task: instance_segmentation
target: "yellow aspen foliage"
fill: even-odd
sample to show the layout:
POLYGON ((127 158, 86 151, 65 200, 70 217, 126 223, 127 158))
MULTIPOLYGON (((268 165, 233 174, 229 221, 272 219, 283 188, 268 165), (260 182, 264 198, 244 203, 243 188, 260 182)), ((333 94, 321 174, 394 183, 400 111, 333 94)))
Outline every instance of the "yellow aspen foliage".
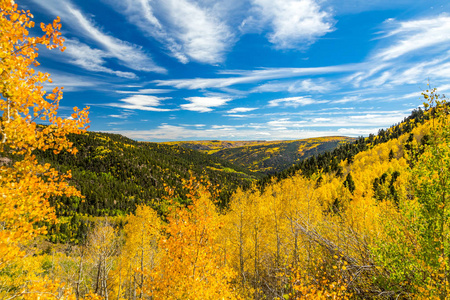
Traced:
POLYGON ((337 276, 330 277, 324 270, 319 267, 320 263, 315 262, 313 269, 315 276, 311 276, 301 269, 294 270, 293 274, 291 277, 292 291, 283 298, 290 299, 308 299, 312 300, 329 299, 338 299, 343 300, 352 299, 352 293, 348 290, 346 282, 337 276))
POLYGON ((320 203, 315 190, 315 182, 298 175, 280 182, 274 182, 261 193, 255 189, 244 192, 240 190, 234 194, 230 203, 230 208, 226 215, 222 217, 224 224, 221 235, 228 238, 222 240, 227 255, 227 262, 238 274, 238 282, 239 291, 242 296, 259 299, 264 297, 273 298, 280 298, 289 293, 291 288, 290 282, 291 270, 296 268, 307 269, 309 262, 317 251, 317 247, 305 232, 319 228, 318 224, 323 221, 323 208, 320 203))
MULTIPOLYGON (((54 211, 49 205, 48 199, 52 196, 67 195, 82 196, 76 189, 68 185, 67 181, 71 176, 70 172, 61 175, 48 164, 39 165, 32 152, 36 150, 52 150, 56 153, 65 150, 71 153, 77 153, 65 136, 69 133, 77 133, 84 129, 88 119, 88 111, 75 108, 70 119, 63 119, 57 116, 58 105, 62 95, 61 89, 55 88, 50 94, 43 90, 43 84, 51 81, 49 74, 38 72, 33 68, 39 65, 36 59, 39 45, 44 45, 49 49, 62 48, 63 42, 59 32, 61 25, 58 18, 51 24, 40 24, 43 34, 39 37, 31 37, 28 30, 33 27, 32 14, 28 11, 19 10, 14 2, 9 0, 0 0, 0 157, 2 161, 0 165, 0 219, 2 223, 0 230, 0 271, 8 268, 19 260, 24 254, 20 247, 38 234, 45 233, 45 228, 36 225, 40 221, 55 221, 54 211), (38 125, 36 121, 44 122, 46 126, 38 125)), ((14 290, 15 294, 26 293, 26 290, 14 290)), ((9 290, 5 287, 1 292, 9 290)))
POLYGON ((218 231, 221 226, 216 208, 210 199, 210 194, 205 189, 200 187, 188 208, 174 208, 168 217, 168 224, 166 228, 167 237, 161 238, 159 246, 163 254, 157 266, 152 270, 148 270, 148 276, 155 280, 148 280, 144 286, 144 293, 156 299, 236 299, 230 283, 235 275, 231 268, 226 266, 217 241, 218 231))
POLYGON ((37 299, 45 297, 47 299, 57 299, 65 297, 68 299, 76 299, 71 297, 71 287, 59 279, 54 280, 54 274, 42 266, 44 265, 49 265, 47 258, 43 255, 35 257, 27 256, 6 267, 0 273, 0 297, 5 298, 5 296, 15 297, 14 296, 25 299, 37 299), (42 274, 47 274, 43 276, 42 274))
POLYGON ((95 294, 103 297, 103 299, 107 299, 111 298, 111 294, 114 290, 114 278, 112 270, 114 269, 116 262, 116 258, 119 247, 119 242, 117 230, 107 223, 100 222, 96 225, 95 230, 91 232, 87 238, 88 248, 87 252, 89 261, 92 263, 94 272, 91 289, 95 294))
POLYGON ((250 193, 238 189, 233 195, 230 202, 228 211, 224 214, 220 216, 223 225, 219 231, 219 242, 222 250, 226 254, 226 262, 236 273, 238 278, 235 285, 239 294, 245 298, 251 298, 254 292, 252 287, 251 276, 249 276, 251 267, 252 257, 250 254, 252 251, 251 241, 252 237, 249 231, 252 211, 250 204, 250 193))
MULTIPOLYGON (((148 206, 142 205, 137 207, 135 214, 129 215, 127 219, 127 224, 124 228, 124 233, 126 241, 121 253, 120 262, 115 277, 119 282, 120 289, 123 297, 127 299, 141 299, 149 295, 144 295, 144 283, 149 284, 155 280, 149 275, 159 262, 161 254, 158 247, 158 243, 162 236, 162 221, 154 210, 148 206)), ((150 290, 150 294, 154 293, 150 290)))

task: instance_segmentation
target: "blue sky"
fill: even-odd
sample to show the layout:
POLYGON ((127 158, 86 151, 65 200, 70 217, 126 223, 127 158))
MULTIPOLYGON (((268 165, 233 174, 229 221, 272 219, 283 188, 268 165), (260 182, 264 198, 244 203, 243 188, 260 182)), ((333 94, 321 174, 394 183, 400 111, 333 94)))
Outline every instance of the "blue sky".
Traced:
POLYGON ((450 92, 450 1, 396 0, 193 0, 17 0, 18 6, 31 10, 37 24, 61 17, 66 52, 41 50, 39 58, 41 69, 52 74, 53 85, 64 86, 64 97, 60 104, 60 115, 69 115, 73 106, 90 106, 91 130, 118 133, 137 140, 155 141, 216 139, 225 140, 282 140, 334 135, 357 136, 375 133, 400 121, 422 102, 420 96, 428 81, 442 93, 450 92))

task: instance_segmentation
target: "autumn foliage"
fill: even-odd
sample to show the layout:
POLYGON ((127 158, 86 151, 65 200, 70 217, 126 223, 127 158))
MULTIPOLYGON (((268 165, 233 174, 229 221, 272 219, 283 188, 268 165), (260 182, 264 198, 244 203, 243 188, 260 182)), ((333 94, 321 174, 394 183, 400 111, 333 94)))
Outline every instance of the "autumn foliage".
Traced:
MULTIPOLYGON (((43 83, 51 82, 50 75, 34 70, 39 64, 36 59, 39 45, 45 45, 48 49, 61 48, 63 42, 59 30, 61 26, 58 19, 51 24, 41 24, 41 28, 44 33, 41 37, 31 37, 28 30, 34 26, 31 13, 19 10, 13 1, 4 0, 0 1, 0 72, 1 76, 0 87, 1 94, 0 103, 0 154, 2 161, 0 168, 0 219, 2 225, 0 231, 0 277, 7 276, 11 283, 6 287, 0 285, 0 295, 7 298, 12 295, 32 298, 40 293, 40 288, 51 295, 58 283, 39 283, 33 271, 22 258, 25 254, 24 248, 31 239, 45 232, 45 227, 39 225, 43 221, 55 222, 54 211, 47 200, 54 195, 82 196, 74 188, 68 185, 67 181, 70 177, 70 173, 60 174, 48 164, 40 165, 33 154, 36 149, 58 151, 65 150, 75 154, 76 152, 65 136, 71 132, 79 132, 86 127, 88 111, 75 108, 72 117, 63 119, 57 116, 58 103, 62 97, 62 91, 56 87, 50 94, 43 90, 43 83), (14 276, 8 276, 8 272, 14 272, 14 276), (38 125, 37 119, 46 126, 38 125)), ((4 278, 1 282, 8 282, 4 278)))

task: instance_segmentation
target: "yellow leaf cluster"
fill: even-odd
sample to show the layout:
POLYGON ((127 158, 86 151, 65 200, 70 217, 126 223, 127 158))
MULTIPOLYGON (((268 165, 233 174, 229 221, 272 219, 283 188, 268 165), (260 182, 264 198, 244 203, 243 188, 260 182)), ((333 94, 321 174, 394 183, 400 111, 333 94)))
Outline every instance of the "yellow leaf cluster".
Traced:
MULTIPOLYGON (((20 248, 37 235, 45 232, 45 227, 36 225, 43 221, 55 221, 55 214, 48 201, 51 196, 68 195, 82 196, 75 189, 66 183, 72 174, 60 174, 48 164, 40 165, 32 153, 36 150, 52 150, 57 153, 63 150, 73 153, 77 153, 65 136, 70 132, 78 133, 85 129, 85 125, 88 121, 88 111, 75 109, 73 119, 63 119, 56 114, 62 95, 61 89, 56 88, 48 94, 43 88, 44 82, 51 82, 49 74, 34 71, 39 64, 36 59, 39 45, 44 45, 49 49, 59 48, 64 51, 60 30, 61 26, 59 17, 50 24, 41 24, 43 35, 39 37, 29 37, 29 29, 33 27, 32 14, 28 11, 19 10, 14 1, 0 0, 0 7, 0 129, 0 156, 5 162, 0 164, 0 217, 2 224, 0 231, 0 271, 15 266, 24 254, 20 248), (46 122, 47 126, 37 125, 37 121, 46 122)), ((38 287, 51 289, 51 286, 35 284, 30 294, 37 294, 38 287)))

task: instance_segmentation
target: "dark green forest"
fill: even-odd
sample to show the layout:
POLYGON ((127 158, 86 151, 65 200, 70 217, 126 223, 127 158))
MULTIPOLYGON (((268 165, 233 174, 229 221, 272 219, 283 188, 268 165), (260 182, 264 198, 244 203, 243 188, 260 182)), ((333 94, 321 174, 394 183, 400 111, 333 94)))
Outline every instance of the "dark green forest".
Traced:
POLYGON ((76 156, 63 152, 56 154, 51 151, 37 151, 36 155, 41 163, 50 163, 58 170, 62 172, 71 170, 72 174, 71 184, 77 187, 85 198, 71 197, 63 197, 53 198, 52 203, 56 208, 57 215, 65 222, 50 226, 50 235, 53 236, 52 241, 59 241, 63 242, 71 239, 78 241, 83 235, 94 217, 111 217, 120 223, 121 217, 133 212, 138 205, 143 204, 150 205, 162 215, 167 211, 167 198, 176 199, 181 203, 185 203, 187 191, 183 183, 193 177, 207 179, 211 186, 218 191, 218 206, 225 206, 232 192, 238 187, 249 187, 257 178, 255 174, 218 158, 197 151, 184 148, 178 146, 134 141, 123 136, 115 134, 88 132, 83 134, 70 134, 69 139, 78 150, 76 156))

